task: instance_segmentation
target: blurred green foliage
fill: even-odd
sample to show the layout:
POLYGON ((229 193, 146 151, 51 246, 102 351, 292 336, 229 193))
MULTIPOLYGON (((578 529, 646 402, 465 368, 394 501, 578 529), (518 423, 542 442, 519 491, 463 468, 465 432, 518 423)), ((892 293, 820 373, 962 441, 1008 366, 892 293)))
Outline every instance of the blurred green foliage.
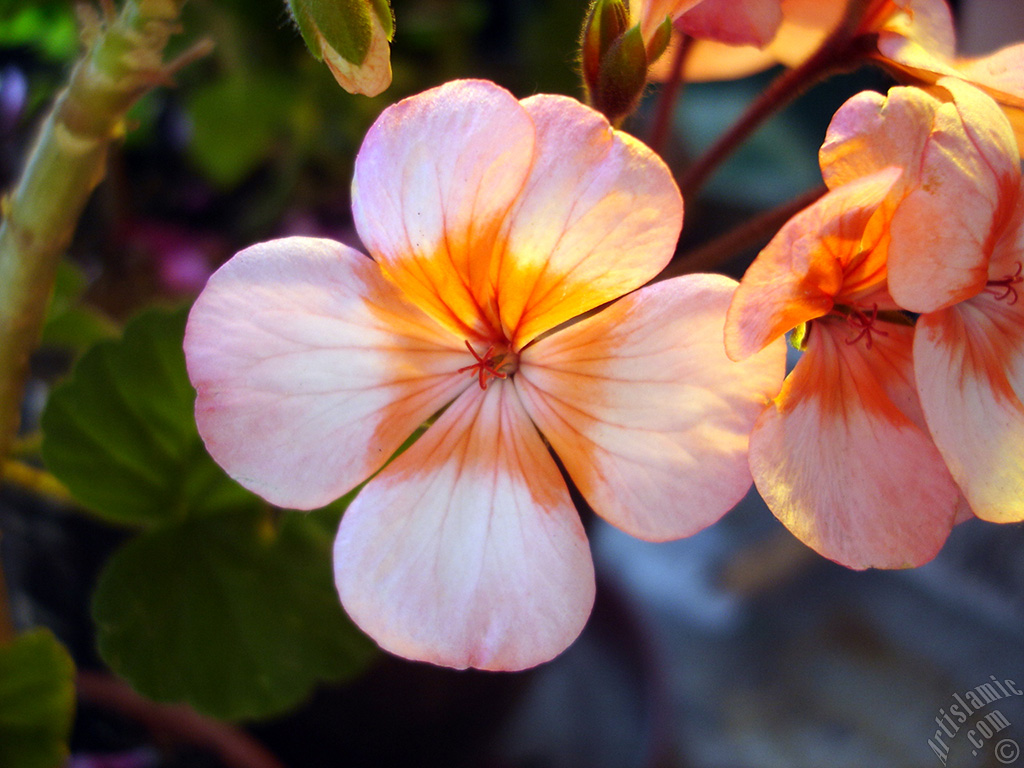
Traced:
POLYGON ((52 768, 63 763, 67 756, 66 740, 71 728, 75 699, 74 683, 75 667, 66 650, 47 629, 37 629, 21 634, 12 644, 0 648, 0 765, 21 768, 52 768))
POLYGON ((290 708, 306 697, 317 682, 344 678, 360 671, 371 655, 371 645, 346 619, 334 590, 330 559, 334 528, 348 499, 314 514, 277 511, 227 477, 205 451, 192 414, 194 394, 187 377, 182 346, 186 313, 152 309, 127 325, 123 338, 98 344, 81 358, 71 378, 52 394, 43 417, 43 455, 50 470, 71 489, 76 498, 105 520, 147 529, 116 552, 100 576, 93 604, 100 653, 108 664, 142 693, 159 701, 185 701, 207 714, 226 719, 265 717, 290 708))

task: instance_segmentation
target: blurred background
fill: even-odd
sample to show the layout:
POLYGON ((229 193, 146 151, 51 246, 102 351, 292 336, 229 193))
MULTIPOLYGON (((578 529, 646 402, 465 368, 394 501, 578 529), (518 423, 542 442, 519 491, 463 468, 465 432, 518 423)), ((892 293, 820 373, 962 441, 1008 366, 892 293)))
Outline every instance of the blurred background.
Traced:
MULTIPOLYGON (((243 726, 291 768, 339 766, 767 768, 844 768, 1024 765, 1012 745, 1024 743, 1024 696, 1008 695, 977 711, 957 730, 947 716, 958 700, 985 683, 1009 680, 1024 688, 1024 526, 968 522, 958 527, 935 562, 911 572, 854 572, 826 561, 795 541, 753 493, 720 523, 687 540, 657 545, 636 541, 587 516, 598 573, 598 602, 586 631, 568 651, 548 665, 520 674, 456 672, 373 654, 341 683, 321 683, 299 705, 267 717, 241 718, 243 726), (1004 718, 977 724, 996 709, 1004 718)), ((586 5, 582 0, 394 0, 393 86, 375 99, 347 95, 307 52, 279 0, 189 0, 176 49, 206 35, 216 40, 214 52, 141 101, 70 246, 26 401, 24 420, 32 431, 52 390, 93 342, 118 335, 124 321, 150 306, 187 307, 213 269, 247 244, 290 234, 319 235, 358 245, 348 202, 353 160, 365 131, 384 107, 405 96, 460 76, 492 79, 521 97, 541 91, 581 96, 574 57, 586 5)), ((0 489, 0 550, 17 625, 47 625, 68 646, 81 670, 102 670, 89 603, 104 563, 131 535, 67 504, 10 486, 0 489)), ((820 183, 816 154, 831 114, 860 88, 885 89, 890 83, 880 71, 866 70, 833 79, 811 91, 760 130, 688 205, 680 255, 820 183)), ((0 188, 13 184, 39 120, 64 81, 79 49, 74 3, 64 0, 0 0, 0 188)), ((75 768, 221 766, 222 759, 91 700, 79 702, 71 744, 75 768)), ((776 72, 743 80, 686 86, 679 99, 664 157, 677 172, 730 124, 776 72)), ((1019 0, 963 0, 955 5, 963 53, 983 53, 1024 38, 1024 8, 1019 0)), ((639 110, 623 127, 644 139, 660 90, 652 85, 639 110)), ((738 278, 754 253, 743 251, 716 267, 738 278)))

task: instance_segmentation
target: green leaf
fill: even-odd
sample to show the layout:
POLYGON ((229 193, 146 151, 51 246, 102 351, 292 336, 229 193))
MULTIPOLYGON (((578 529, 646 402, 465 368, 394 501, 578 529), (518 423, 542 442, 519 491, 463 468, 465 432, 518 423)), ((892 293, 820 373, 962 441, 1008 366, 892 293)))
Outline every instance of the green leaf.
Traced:
POLYGON ((260 500, 227 477, 206 452, 194 423, 194 392, 187 377, 182 346, 186 313, 155 310, 143 314, 129 324, 122 339, 100 343, 82 357, 69 380, 52 393, 41 421, 44 434, 42 453, 48 467, 86 507, 112 522, 144 526, 239 508, 255 508, 260 500))
POLYGON ((41 4, 37 3, 17 3, 21 7, 0 8, 0 47, 13 47, 30 46, 51 59, 64 60, 72 58, 78 51, 80 44, 79 33, 73 9, 68 3, 41 4))
POLYGON ((12 645, 0 648, 0 765, 21 768, 52 768, 63 764, 68 757, 67 740, 70 732, 74 709, 74 664, 66 650, 47 629, 38 629, 18 636, 12 645))
POLYGON ((53 347, 62 347, 81 352, 102 340, 117 336, 116 324, 100 312, 82 303, 81 298, 87 286, 86 278, 77 266, 63 259, 58 266, 54 288, 42 334, 42 345, 53 347))
POLYGON ((330 559, 336 513, 287 513, 277 524, 267 512, 251 511, 192 520, 143 534, 116 553, 101 576, 94 596, 93 613, 98 631, 98 648, 108 664, 142 693, 158 701, 185 701, 211 716, 232 720, 265 717, 287 710, 305 698, 318 680, 339 680, 362 669, 373 648, 345 617, 334 588, 330 559))
POLYGON ((283 134, 294 99, 294 88, 275 73, 264 71, 254 75, 239 74, 193 89, 187 107, 194 127, 189 149, 192 159, 203 173, 216 183, 229 188, 238 183, 270 157, 275 141, 283 134))

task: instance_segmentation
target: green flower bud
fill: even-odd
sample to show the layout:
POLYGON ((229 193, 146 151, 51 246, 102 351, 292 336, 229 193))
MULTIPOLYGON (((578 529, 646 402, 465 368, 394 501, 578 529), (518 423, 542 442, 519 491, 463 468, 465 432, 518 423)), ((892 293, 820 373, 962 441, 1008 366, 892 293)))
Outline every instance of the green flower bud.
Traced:
POLYGON ((315 58, 326 63, 341 86, 350 92, 373 96, 385 90, 391 82, 390 53, 389 43, 393 37, 394 29, 393 15, 388 0, 285 0, 310 52, 315 58))
POLYGON ((646 82, 648 64, 646 51, 639 25, 630 29, 615 41, 601 60, 597 86, 590 93, 591 105, 603 113, 614 126, 618 124, 635 109, 646 82))

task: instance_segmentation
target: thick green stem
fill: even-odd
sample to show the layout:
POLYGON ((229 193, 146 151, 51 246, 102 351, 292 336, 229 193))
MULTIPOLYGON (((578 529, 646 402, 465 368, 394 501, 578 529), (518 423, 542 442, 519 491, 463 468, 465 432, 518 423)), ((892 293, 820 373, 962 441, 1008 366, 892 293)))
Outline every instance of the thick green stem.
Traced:
POLYGON ((7 455, 18 427, 19 409, 31 353, 37 344, 58 260, 70 241, 78 219, 90 195, 103 176, 109 146, 124 133, 124 115, 139 97, 155 86, 168 82, 176 63, 164 64, 164 47, 177 29, 176 21, 186 0, 127 0, 116 18, 105 2, 106 18, 92 18, 84 24, 83 35, 87 48, 43 124, 18 183, 2 204, 3 222, 0 226, 0 460, 7 455))

